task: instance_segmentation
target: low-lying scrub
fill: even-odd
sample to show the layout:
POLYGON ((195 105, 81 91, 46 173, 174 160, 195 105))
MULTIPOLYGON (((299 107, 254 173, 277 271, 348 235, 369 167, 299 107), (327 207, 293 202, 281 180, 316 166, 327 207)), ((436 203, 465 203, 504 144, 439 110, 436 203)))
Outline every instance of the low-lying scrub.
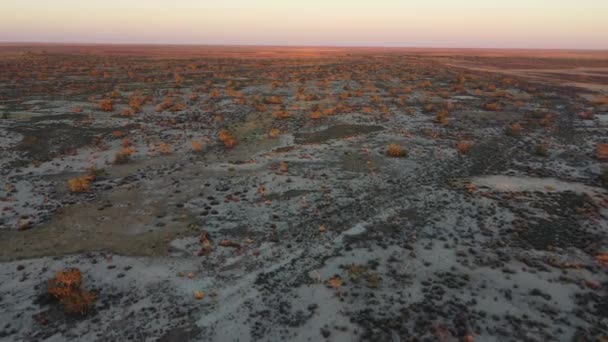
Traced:
POLYGON ((408 153, 406 149, 399 145, 394 143, 388 145, 386 153, 388 156, 397 158, 402 157, 407 157, 408 153))
POLYGON ((80 270, 76 268, 72 268, 57 272, 54 278, 50 279, 48 282, 48 293, 57 299, 67 313, 73 313, 85 315, 89 312, 96 298, 95 294, 82 288, 82 275, 80 270))

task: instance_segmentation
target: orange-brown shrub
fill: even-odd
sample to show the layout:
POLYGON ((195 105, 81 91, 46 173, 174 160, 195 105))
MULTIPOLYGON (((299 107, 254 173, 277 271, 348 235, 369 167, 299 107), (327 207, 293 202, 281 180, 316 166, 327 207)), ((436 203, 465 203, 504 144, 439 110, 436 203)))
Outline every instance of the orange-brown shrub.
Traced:
POLYGON ((129 161, 132 154, 136 151, 129 147, 124 147, 114 155, 114 164, 124 164, 128 162, 129 161))
POLYGON ((198 141, 192 141, 191 144, 192 149, 194 152, 198 152, 202 151, 203 147, 203 146, 202 142, 198 141))
POLYGON ((111 99, 104 99, 99 102, 99 109, 105 112, 112 112, 113 110, 113 103, 111 99))
POLYGON ((289 118, 291 117, 290 113, 284 110, 274 111, 273 114, 274 118, 279 119, 284 119, 289 118))
POLYGON ((171 154, 172 150, 170 145, 166 143, 162 142, 156 146, 156 148, 160 154, 166 155, 171 154))
POLYGON ((264 103, 269 104, 280 104, 282 103, 282 99, 280 97, 276 96, 269 96, 271 97, 267 97, 264 99, 264 103))
POLYGON ((514 123, 508 126, 507 127, 505 133, 509 136, 515 137, 520 135, 523 129, 521 125, 518 123, 514 123))
POLYGON ((80 270, 76 268, 72 268, 57 272, 54 278, 50 279, 48 282, 48 293, 59 300, 66 312, 71 313, 77 313, 83 315, 87 314, 92 306, 96 298, 94 293, 87 291, 82 288, 82 275, 80 270))
POLYGON ((311 113, 310 118, 313 119, 321 119, 322 117, 322 113, 319 111, 315 111, 311 113))
POLYGON ((274 128, 269 131, 268 136, 271 138, 275 138, 279 136, 280 134, 280 130, 275 128, 274 128))
POLYGON ((228 130, 222 129, 219 133, 218 137, 221 142, 223 143, 226 148, 233 148, 236 144, 236 140, 228 130))
POLYGON ((604 143, 601 143, 596 145, 596 158, 599 160, 604 161, 608 161, 608 144, 604 143))
POLYGON ((464 140, 462 141, 457 142, 456 146, 457 150, 460 154, 467 154, 470 150, 472 146, 472 142, 464 140))
POLYGON ((437 113, 435 118, 435 122, 444 126, 447 126, 449 122, 448 117, 449 114, 447 110, 442 110, 437 113))
POLYGON ((386 153, 390 156, 393 157, 406 157, 408 154, 406 149, 397 144, 393 143, 392 143, 388 145, 386 153))
POLYGON ((486 103, 483 108, 488 111, 498 111, 500 108, 498 104, 496 103, 486 103))

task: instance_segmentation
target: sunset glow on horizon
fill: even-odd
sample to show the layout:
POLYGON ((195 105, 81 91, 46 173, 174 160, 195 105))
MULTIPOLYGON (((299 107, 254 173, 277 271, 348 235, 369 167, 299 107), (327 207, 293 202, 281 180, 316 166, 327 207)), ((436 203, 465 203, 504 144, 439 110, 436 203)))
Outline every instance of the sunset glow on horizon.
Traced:
POLYGON ((108 0, 101 2, 66 0, 51 1, 35 0, 4 0, 0 6, 0 42, 117 43, 188 44, 315 45, 359 46, 477 47, 484 48, 557 48, 608 49, 608 1, 600 0, 561 1, 551 0, 515 0, 502 2, 475 0, 454 1, 450 0, 407 1, 389 0, 364 1, 352 0, 310 0, 306 1, 264 0, 257 1, 235 0, 214 1, 174 0, 140 0, 128 1, 108 0))

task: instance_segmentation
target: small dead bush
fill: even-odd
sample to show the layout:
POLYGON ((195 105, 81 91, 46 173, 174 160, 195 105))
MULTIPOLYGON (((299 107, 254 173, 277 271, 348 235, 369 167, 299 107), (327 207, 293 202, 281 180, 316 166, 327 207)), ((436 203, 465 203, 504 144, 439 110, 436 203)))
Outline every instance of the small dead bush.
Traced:
POLYGON ((82 288, 82 275, 80 270, 76 268, 72 268, 57 272, 54 278, 50 279, 48 282, 48 293, 57 299, 67 313, 75 313, 85 315, 89 312, 96 298, 95 294, 82 288))
POLYGON ((406 149, 399 145, 394 143, 388 145, 387 150, 386 152, 388 156, 393 157, 407 157, 408 153, 406 149))
POLYGON ((222 129, 219 133, 218 138, 224 145, 227 148, 233 148, 236 144, 236 140, 228 130, 222 129))

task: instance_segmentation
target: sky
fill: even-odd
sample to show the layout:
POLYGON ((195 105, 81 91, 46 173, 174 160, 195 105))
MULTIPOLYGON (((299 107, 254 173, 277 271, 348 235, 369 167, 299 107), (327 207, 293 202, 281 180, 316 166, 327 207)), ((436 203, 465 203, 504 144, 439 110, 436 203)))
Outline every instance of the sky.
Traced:
POLYGON ((608 0, 415 0, 199 0, 0 0, 0 42, 117 43, 259 45, 388 46, 426 47, 536 48, 608 49, 608 0))

